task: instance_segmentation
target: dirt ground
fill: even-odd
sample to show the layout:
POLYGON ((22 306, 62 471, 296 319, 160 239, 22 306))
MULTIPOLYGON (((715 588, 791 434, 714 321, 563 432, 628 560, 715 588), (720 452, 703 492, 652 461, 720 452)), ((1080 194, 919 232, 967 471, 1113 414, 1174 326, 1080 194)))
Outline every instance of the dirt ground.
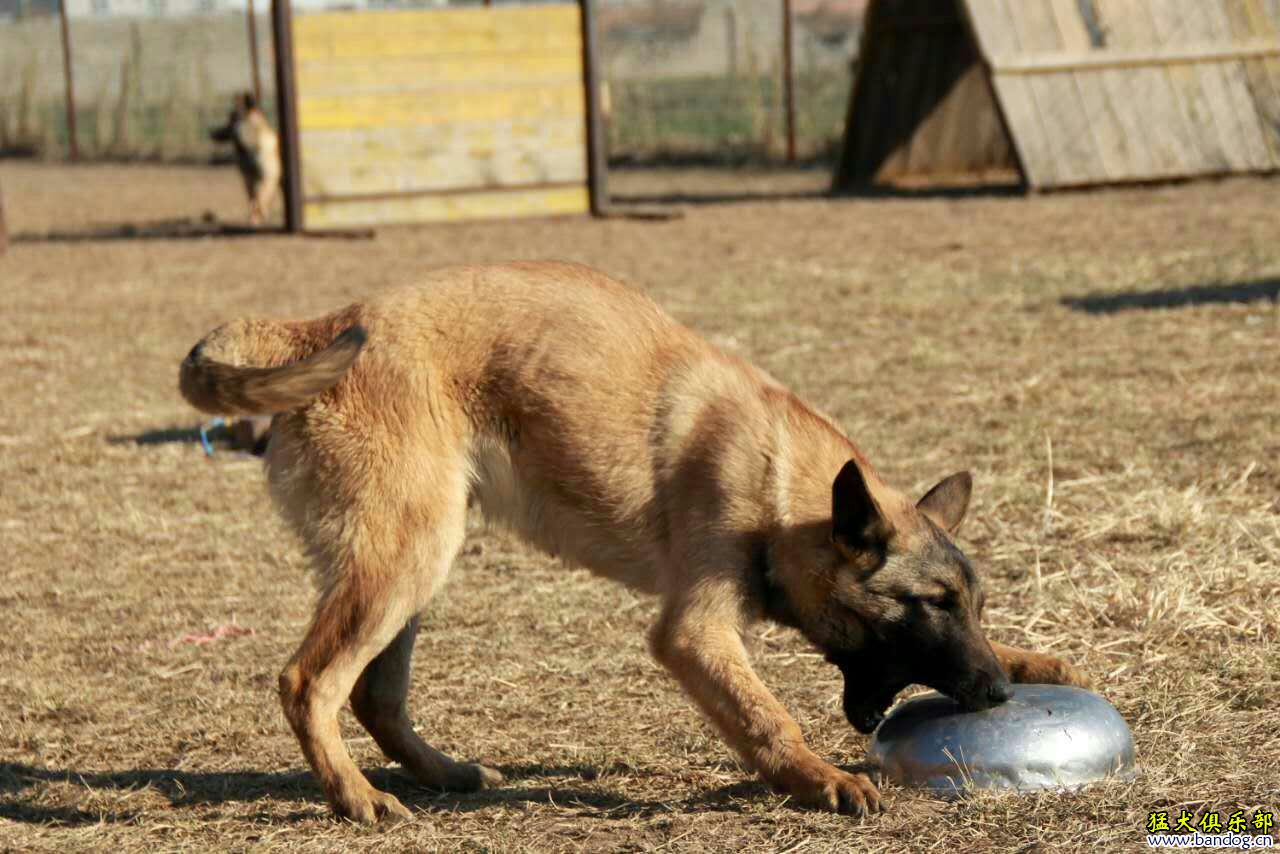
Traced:
MULTIPOLYGON (((1141 849, 1149 812, 1280 810, 1280 215, 1277 180, 1253 179, 1037 197, 818 199, 821 173, 627 173, 614 186, 630 200, 679 202, 684 218, 666 221, 572 219, 383 229, 374 240, 156 237, 182 218, 242 219, 244 200, 231 170, 0 163, 12 245, 0 262, 0 608, 8 640, 0 646, 0 848, 16 850, 381 850, 996 851, 1141 849), (236 315, 312 316, 445 263, 531 257, 576 258, 632 282, 722 347, 747 355, 839 420, 891 482, 918 493, 949 471, 971 468, 978 486, 961 542, 987 580, 986 623, 993 638, 1059 653, 1084 666, 1132 726, 1143 775, 1074 794, 982 795, 952 803, 886 784, 891 811, 866 822, 794 808, 748 777, 644 650, 654 603, 533 553, 505 536, 477 530, 419 635, 410 711, 419 730, 446 752, 498 766, 510 780, 502 790, 464 797, 420 790, 390 768, 348 715, 343 722, 356 760, 417 814, 412 823, 368 830, 331 820, 276 703, 276 674, 303 633, 313 597, 302 556, 270 509, 258 460, 222 450, 207 459, 192 436, 201 419, 175 393, 177 363, 205 330, 236 315), (720 196, 718 205, 687 202, 695 194, 720 196)), ((857 767, 867 744, 839 714, 839 676, 791 632, 760 626, 749 639, 760 670, 825 758, 857 767)))

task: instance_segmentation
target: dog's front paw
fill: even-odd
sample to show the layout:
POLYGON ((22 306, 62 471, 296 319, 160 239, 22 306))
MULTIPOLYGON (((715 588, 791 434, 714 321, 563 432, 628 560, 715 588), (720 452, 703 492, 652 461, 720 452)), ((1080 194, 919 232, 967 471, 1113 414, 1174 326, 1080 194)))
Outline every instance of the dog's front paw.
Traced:
POLYGON ((1032 653, 1011 669, 1010 678, 1017 683, 1050 684, 1073 686, 1088 690, 1092 688, 1092 681, 1083 670, 1060 659, 1046 654, 1032 653))
POLYGON ((824 763, 820 768, 809 771, 798 781, 788 786, 788 791, 797 801, 815 808, 846 814, 864 816, 882 811, 883 807, 879 791, 867 776, 861 773, 851 774, 824 763))

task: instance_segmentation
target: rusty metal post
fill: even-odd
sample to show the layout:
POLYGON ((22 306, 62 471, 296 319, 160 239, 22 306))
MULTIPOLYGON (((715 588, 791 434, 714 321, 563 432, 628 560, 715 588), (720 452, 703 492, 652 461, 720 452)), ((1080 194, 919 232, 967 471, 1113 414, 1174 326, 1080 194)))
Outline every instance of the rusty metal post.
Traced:
POLYGON ((67 0, 61 0, 59 7, 61 26, 61 35, 65 91, 65 104, 66 116, 69 138, 69 153, 71 160, 79 160, 79 154, 76 123, 76 113, 69 20, 67 9, 67 0))
POLYGON ((599 68, 599 55, 592 0, 580 0, 583 77, 586 101, 587 161, 590 211, 595 216, 606 215, 608 205, 606 140, 601 112, 599 68))
POLYGON ((793 15, 792 0, 782 0, 783 18, 783 88, 786 129, 787 151, 787 162, 795 162, 797 157, 796 144, 795 89, 793 58, 793 15))
POLYGON ((275 60, 276 96, 280 134, 286 232, 300 233, 304 230, 302 195, 302 183, 292 34, 292 12, 290 0, 272 0, 272 23, 275 60))
POLYGON ((262 101, 258 40, 256 24, 256 13, 254 0, 247 0, 247 22, 250 57, 252 69, 252 81, 255 101, 261 109, 262 101))
POLYGON ((0 188, 0 256, 4 255, 8 244, 8 234, 4 214, 3 194, 0 188))

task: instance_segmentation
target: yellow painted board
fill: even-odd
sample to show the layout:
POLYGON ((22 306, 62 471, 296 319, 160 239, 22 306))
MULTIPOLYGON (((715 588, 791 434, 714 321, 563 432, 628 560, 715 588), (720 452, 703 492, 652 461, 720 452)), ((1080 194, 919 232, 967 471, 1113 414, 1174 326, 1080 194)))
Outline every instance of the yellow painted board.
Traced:
POLYGON ((585 123, 579 118, 547 120, 506 120, 495 122, 310 130, 300 131, 305 191, 308 196, 449 189, 483 186, 586 181, 585 123))
POLYGON ((299 14, 295 19, 295 55, 297 64, 306 225, 316 228, 587 212, 585 118, 579 9, 576 3, 520 7, 299 14), (325 197, 363 196, 367 198, 318 200, 325 197))
POLYGON ((325 57, 334 58, 455 55, 479 52, 522 52, 532 50, 559 50, 573 56, 582 56, 579 11, 576 3, 498 8, 463 8, 430 10, 323 12, 297 15, 294 25, 295 58, 299 61, 325 57))
POLYGON ((295 32, 340 39, 352 33, 356 27, 369 34, 382 35, 401 33, 426 34, 442 34, 454 36, 481 34, 497 38, 509 37, 532 33, 550 33, 575 30, 579 23, 579 6, 575 1, 532 5, 506 5, 484 8, 478 6, 430 9, 311 11, 298 10, 295 16, 295 32))
POLYGON ((339 166, 344 158, 377 158, 402 160, 446 154, 466 155, 482 159, 496 152, 509 150, 534 151, 541 149, 576 148, 585 149, 585 125, 581 118, 568 117, 552 119, 535 118, 477 122, 459 122, 442 125, 419 125, 358 128, 303 129, 300 133, 302 148, 339 166))
POLYGON ((589 209, 588 188, 584 187, 538 188, 526 190, 494 191, 445 195, 431 195, 361 201, 347 201, 324 203, 309 202, 304 205, 305 224, 308 229, 318 229, 366 226, 399 223, 419 223, 576 214, 586 213, 589 209))
POLYGON ((518 53, 541 49, 553 49, 577 56, 581 55, 581 38, 575 34, 551 34, 529 33, 499 40, 480 36, 441 38, 423 34, 401 33, 373 36, 357 32, 346 39, 319 39, 309 36, 298 36, 296 59, 302 61, 331 58, 344 59, 413 56, 448 55, 468 56, 480 53, 518 53))
POLYGON ((311 96, 300 90, 298 109, 299 125, 302 129, 345 128, 463 122, 498 121, 505 119, 585 117, 585 99, 582 86, 579 82, 549 86, 527 86, 511 85, 500 88, 486 88, 369 94, 346 96, 311 96))
POLYGON ((506 187, 554 183, 585 183, 587 175, 585 150, 581 147, 555 149, 501 150, 483 158, 460 154, 443 153, 428 157, 405 159, 353 155, 339 160, 329 157, 320 158, 304 148, 303 169, 305 192, 308 196, 318 196, 454 189, 476 187, 506 187))
POLYGON ((297 80, 299 92, 307 96, 333 96, 400 91, 404 92, 478 86, 486 83, 517 82, 523 85, 546 85, 581 84, 583 77, 581 57, 577 53, 548 50, 537 50, 518 53, 479 53, 467 55, 388 57, 364 59, 316 59, 297 62, 297 80))

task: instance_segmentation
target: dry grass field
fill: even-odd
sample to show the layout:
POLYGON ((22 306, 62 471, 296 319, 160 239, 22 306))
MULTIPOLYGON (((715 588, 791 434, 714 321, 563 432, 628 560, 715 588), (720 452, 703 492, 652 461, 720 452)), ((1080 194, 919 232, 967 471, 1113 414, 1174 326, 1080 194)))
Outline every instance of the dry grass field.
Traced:
MULTIPOLYGON (((102 225, 244 214, 233 171, 2 163, 0 168, 13 244, 0 262, 0 616, 0 849, 31 851, 323 850, 662 851, 1053 851, 1142 848, 1148 811, 1280 809, 1280 183, 1258 179, 1048 196, 829 200, 805 197, 822 176, 685 173, 621 175, 616 185, 634 196, 715 192, 746 202, 688 206, 685 218, 666 222, 570 220, 386 229, 369 241, 273 237, 71 240, 102 225), (270 509, 258 460, 222 450, 208 459, 191 437, 200 418, 175 393, 177 363, 207 328, 236 315, 311 316, 448 262, 555 256, 591 263, 641 288, 719 345, 755 360, 844 425, 891 482, 918 492, 951 470, 973 469, 977 496, 960 542, 986 576, 991 636, 1063 655, 1087 669, 1134 729, 1142 777, 1066 795, 982 796, 952 803, 888 785, 890 812, 865 822, 794 808, 748 778, 644 649, 654 603, 478 529, 421 626, 411 701, 414 723, 441 749, 500 767, 510 780, 504 789, 467 797, 420 790, 389 768, 349 715, 344 722, 356 760, 416 813, 414 822, 373 830, 332 821, 276 703, 276 674, 302 634, 313 598, 302 556, 270 509)), ((824 757, 859 766, 866 743, 839 714, 839 676, 789 631, 759 627, 750 640, 758 666, 824 757)))

